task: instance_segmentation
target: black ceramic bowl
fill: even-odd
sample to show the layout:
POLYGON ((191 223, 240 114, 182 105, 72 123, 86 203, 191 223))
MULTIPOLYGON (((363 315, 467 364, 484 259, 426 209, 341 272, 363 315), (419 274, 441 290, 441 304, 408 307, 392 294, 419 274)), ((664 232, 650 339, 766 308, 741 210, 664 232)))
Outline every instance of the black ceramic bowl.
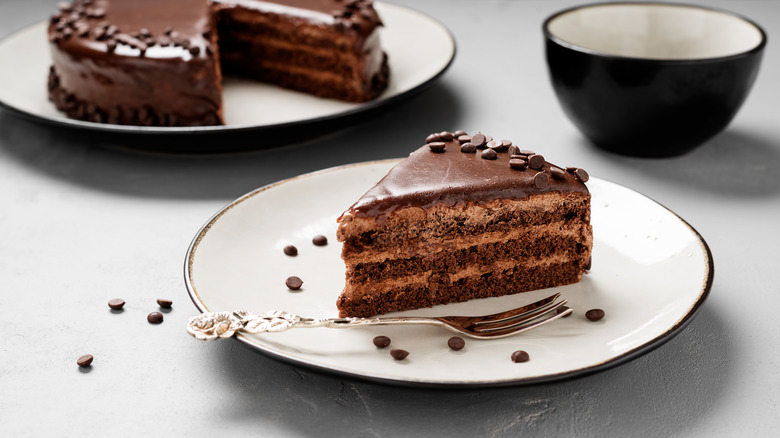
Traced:
POLYGON ((766 33, 754 22, 729 12, 697 6, 665 3, 599 3, 571 8, 552 15, 543 24, 546 46, 546 56, 553 87, 565 113, 584 135, 599 147, 625 155, 652 157, 674 156, 688 152, 724 129, 732 119, 744 101, 757 75, 766 41, 766 33))

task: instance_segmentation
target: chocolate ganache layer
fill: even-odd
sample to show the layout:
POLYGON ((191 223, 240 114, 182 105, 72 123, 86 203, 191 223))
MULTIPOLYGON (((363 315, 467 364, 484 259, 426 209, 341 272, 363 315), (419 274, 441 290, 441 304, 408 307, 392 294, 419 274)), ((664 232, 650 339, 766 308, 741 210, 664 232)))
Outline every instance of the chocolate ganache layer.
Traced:
POLYGON ((494 140, 490 136, 479 133, 472 136, 456 131, 455 133, 443 132, 428 137, 426 146, 415 151, 406 159, 393 168, 381 181, 349 208, 348 212, 358 217, 386 215, 396 209, 407 207, 420 207, 426 209, 440 203, 449 206, 470 201, 484 202, 499 199, 523 199, 536 194, 551 192, 588 194, 588 190, 584 183, 589 178, 583 169, 570 167, 564 168, 546 162, 543 156, 527 150, 522 150, 507 140, 494 140))

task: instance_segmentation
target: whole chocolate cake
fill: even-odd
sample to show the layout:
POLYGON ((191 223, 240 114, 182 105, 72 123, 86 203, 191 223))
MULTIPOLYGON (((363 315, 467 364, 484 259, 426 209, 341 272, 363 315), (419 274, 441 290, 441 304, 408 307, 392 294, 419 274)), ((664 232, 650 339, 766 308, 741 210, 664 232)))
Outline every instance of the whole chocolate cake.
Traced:
POLYGON ((590 194, 585 184, 588 174, 580 168, 562 168, 546 162, 542 155, 520 149, 507 140, 494 140, 481 132, 472 136, 462 132, 431 134, 426 144, 396 166, 339 218, 337 237, 343 243, 342 256, 346 265, 346 285, 337 302, 341 316, 366 317, 387 312, 412 309, 479 298, 499 296, 578 282, 589 267, 592 244, 592 229, 590 223, 590 194))
POLYGON ((197 126, 224 124, 221 88, 222 72, 267 82, 329 98, 358 102, 374 99, 386 88, 389 73, 386 56, 381 50, 378 31, 381 22, 370 0, 77 0, 59 5, 59 12, 52 16, 48 30, 53 63, 49 76, 49 96, 56 107, 72 118, 104 123, 155 126, 197 126))

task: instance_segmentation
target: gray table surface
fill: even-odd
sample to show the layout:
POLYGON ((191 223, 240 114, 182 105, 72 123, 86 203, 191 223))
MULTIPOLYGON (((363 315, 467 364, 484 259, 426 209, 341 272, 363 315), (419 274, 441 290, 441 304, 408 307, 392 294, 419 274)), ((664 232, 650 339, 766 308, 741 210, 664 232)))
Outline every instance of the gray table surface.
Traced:
MULTIPOLYGON (((628 158, 599 151, 588 144, 563 115, 549 86, 539 25, 548 14, 575 3, 568 1, 404 1, 398 1, 440 19, 454 34, 459 47, 456 61, 440 82, 424 94, 351 129, 309 142, 256 152, 202 156, 147 153, 122 149, 0 111, 0 388, 0 436, 212 436, 221 435, 378 437, 383 436, 770 436, 780 428, 780 326, 777 319, 780 197, 780 49, 771 36, 780 34, 780 1, 721 1, 708 3, 739 12, 763 24, 770 37, 761 72, 749 98, 727 131, 686 156, 656 160, 628 158), (306 172, 342 164, 407 155, 431 131, 458 128, 491 132, 543 151, 549 160, 578 164, 594 175, 632 188, 664 204, 692 224, 710 244, 717 272, 710 296, 691 324, 669 343, 629 363, 586 377, 543 385, 489 389, 433 390, 386 386, 324 374, 278 362, 233 342, 202 343, 190 338, 183 329, 189 317, 198 313, 185 292, 182 271, 185 250, 202 224, 225 203, 257 187, 306 172), (145 323, 159 296, 171 298, 175 304, 159 327, 145 323), (110 314, 106 301, 121 296, 129 303, 121 315, 110 314), (75 359, 86 352, 96 356, 90 372, 81 372, 75 359)), ((56 6, 55 0, 26 0, 0 3, 0 37, 47 17, 56 6)), ((13 68, 13 63, 3 59, 1 68, 13 68)))

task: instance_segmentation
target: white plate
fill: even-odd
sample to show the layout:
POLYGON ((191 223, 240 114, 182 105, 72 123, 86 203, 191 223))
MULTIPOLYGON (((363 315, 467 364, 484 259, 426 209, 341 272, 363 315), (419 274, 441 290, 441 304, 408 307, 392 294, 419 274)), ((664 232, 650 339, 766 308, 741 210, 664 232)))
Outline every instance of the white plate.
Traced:
MULTIPOLYGON (((587 183, 592 195, 592 218, 594 241, 591 271, 576 285, 403 312, 408 315, 487 314, 529 303, 559 290, 569 301, 576 314, 523 334, 499 340, 466 340, 466 348, 455 353, 446 346, 451 333, 443 329, 399 326, 344 330, 320 328, 294 329, 279 333, 238 336, 239 340, 269 355, 298 364, 372 380, 404 384, 435 386, 491 386, 549 381, 600 370, 627 361, 667 341, 688 323, 710 290, 713 277, 713 261, 708 247, 699 234, 677 215, 639 193, 608 181, 593 178, 587 183), (373 347, 372 338, 382 333, 392 338, 392 346, 411 352, 405 361, 394 361, 387 350, 373 347), (583 314, 590 308, 604 308, 607 317, 597 322, 588 321, 583 314), (532 360, 517 364, 510 360, 512 351, 526 349, 532 360)), ((394 160, 339 167, 301 176, 255 190, 225 207, 200 230, 186 253, 185 282, 192 300, 200 311, 246 310, 259 313, 274 309, 309 317, 337 317, 335 302, 344 284, 344 267, 335 235, 336 218, 398 161, 394 160), (299 292, 288 291, 284 280, 293 274, 303 278, 304 286, 299 292), (330 243, 323 247, 314 246, 310 239, 319 233, 328 237, 330 243), (290 243, 298 247, 298 257, 284 256, 282 248, 290 243)))
MULTIPOLYGON (((51 60, 46 33, 47 21, 36 24, 11 35, 0 42, 0 59, 15 60, 0 69, 0 83, 13 85, 0 88, 0 104, 29 116, 55 123, 95 130, 140 133, 179 133, 260 130, 278 135, 297 133, 311 125, 329 124, 337 129, 346 125, 333 122, 365 113, 409 97, 426 88, 442 75, 450 65, 455 56, 455 43, 451 34, 442 24, 419 12, 392 4, 376 3, 376 7, 385 25, 381 30, 382 46, 388 56, 391 71, 388 89, 375 101, 359 104, 321 98, 304 93, 246 80, 226 78, 224 85, 225 126, 199 127, 145 127, 102 124, 68 119, 48 101, 46 83, 51 60)), ((262 136, 255 143, 255 147, 263 147, 262 136)))

